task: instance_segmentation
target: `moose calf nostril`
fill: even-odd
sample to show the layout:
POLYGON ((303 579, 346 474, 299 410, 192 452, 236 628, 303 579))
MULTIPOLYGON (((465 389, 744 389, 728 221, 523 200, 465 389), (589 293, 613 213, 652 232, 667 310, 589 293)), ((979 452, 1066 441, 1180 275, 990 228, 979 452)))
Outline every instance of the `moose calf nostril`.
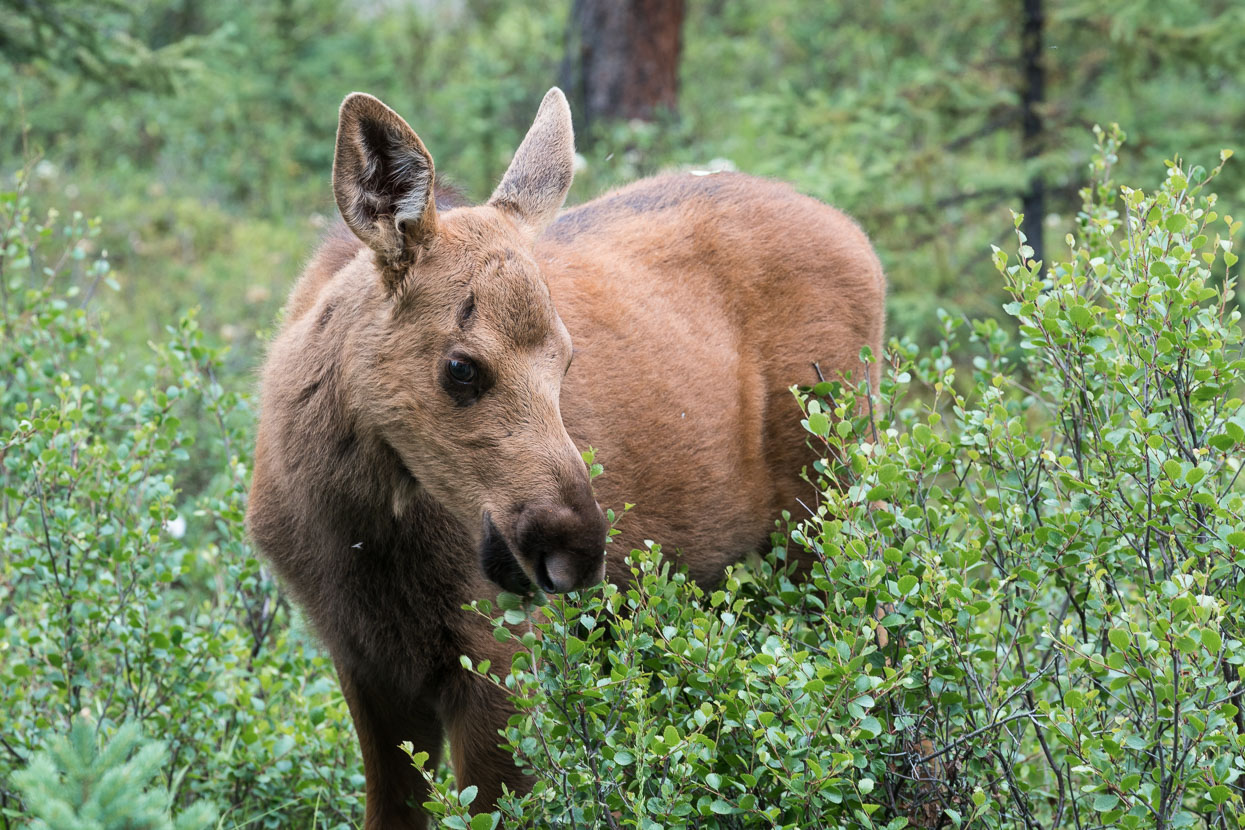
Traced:
POLYGON ((573 556, 566 552, 554 552, 548 554, 544 559, 543 566, 551 586, 557 591, 570 591, 580 586, 576 567, 573 556))

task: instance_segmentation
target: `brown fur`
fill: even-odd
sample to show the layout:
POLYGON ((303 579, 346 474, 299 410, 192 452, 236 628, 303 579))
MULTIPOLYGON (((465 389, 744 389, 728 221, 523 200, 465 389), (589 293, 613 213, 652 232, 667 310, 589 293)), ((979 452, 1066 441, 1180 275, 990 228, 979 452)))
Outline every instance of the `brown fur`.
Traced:
POLYGON ((521 790, 530 784, 496 744, 511 707, 503 694, 459 667, 459 654, 507 666, 512 652, 460 605, 537 582, 562 591, 607 577, 624 582, 623 553, 646 538, 661 541, 703 583, 765 542, 778 514, 816 497, 799 472, 811 461, 789 386, 850 372, 860 375, 859 348, 880 349, 885 286, 880 266, 863 232, 844 215, 779 183, 733 174, 664 176, 634 184, 554 218, 569 186, 573 145, 566 102, 556 90, 547 95, 536 122, 489 205, 442 211, 413 189, 433 187, 432 159, 400 118, 368 96, 351 96, 343 106, 333 187, 353 236, 331 235, 295 287, 262 377, 262 411, 248 519, 252 534, 332 654, 359 736, 367 774, 367 828, 424 827, 425 786, 397 745, 407 740, 436 759, 447 734, 458 784, 479 786, 478 809, 493 806, 503 784, 521 790), (636 503, 602 568, 604 523, 576 448, 596 447, 607 472, 595 482, 595 497, 608 506, 636 503), (453 381, 449 360, 478 368, 471 386, 453 381))

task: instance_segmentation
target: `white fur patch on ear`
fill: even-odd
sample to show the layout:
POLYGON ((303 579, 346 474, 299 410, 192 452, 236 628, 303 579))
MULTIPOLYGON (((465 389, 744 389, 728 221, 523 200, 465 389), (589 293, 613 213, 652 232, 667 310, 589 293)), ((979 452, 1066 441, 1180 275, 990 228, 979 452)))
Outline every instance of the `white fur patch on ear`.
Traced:
POLYGON ((404 223, 419 220, 423 215, 429 203, 432 192, 433 171, 428 159, 417 152, 407 149, 407 152, 397 152, 393 155, 391 176, 394 181, 405 183, 406 194, 399 197, 394 204, 394 219, 398 230, 402 232, 404 223))
POLYGON ((569 104, 560 89, 554 87, 545 95, 534 121, 515 154, 514 158, 488 203, 509 212, 535 232, 539 232, 553 220, 565 200, 573 179, 574 165, 574 136, 569 104))

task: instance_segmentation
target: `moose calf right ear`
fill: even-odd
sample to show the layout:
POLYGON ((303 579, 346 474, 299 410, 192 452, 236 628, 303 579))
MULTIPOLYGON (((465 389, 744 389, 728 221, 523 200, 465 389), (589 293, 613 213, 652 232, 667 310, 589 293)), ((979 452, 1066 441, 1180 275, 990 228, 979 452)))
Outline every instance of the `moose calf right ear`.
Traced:
POLYGON ((562 91, 556 87, 549 90, 542 101, 535 119, 498 186, 489 200, 489 204, 505 210, 536 233, 552 222, 565 200, 573 179, 574 157, 574 138, 570 108, 562 91))
POLYGON ((437 221, 433 196, 434 170, 433 160, 418 136, 399 115, 373 96, 362 93, 352 93, 343 102, 340 112, 333 171, 333 191, 342 217, 354 233, 377 254, 387 286, 392 292, 398 285, 420 249, 428 247, 436 233, 437 221))

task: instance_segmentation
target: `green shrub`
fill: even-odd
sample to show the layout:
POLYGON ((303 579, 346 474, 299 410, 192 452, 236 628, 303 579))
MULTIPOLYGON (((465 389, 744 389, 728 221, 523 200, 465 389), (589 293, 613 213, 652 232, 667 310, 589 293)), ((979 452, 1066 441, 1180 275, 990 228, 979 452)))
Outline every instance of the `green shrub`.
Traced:
MULTIPOLYGON (((1034 261, 1022 236, 1019 262, 995 252, 1020 342, 995 320, 969 322, 942 314, 943 343, 927 352, 893 341, 882 387, 866 413, 834 383, 800 394, 824 495, 814 514, 795 524, 760 568, 733 571, 717 589, 701 589, 662 562, 657 548, 631 553, 636 584, 548 602, 511 667, 476 666, 512 691, 519 706, 505 741, 538 781, 531 795, 506 801, 495 815, 470 818, 462 805, 472 799, 440 783, 429 806, 452 827, 935 827, 1238 827, 1245 753, 1239 667, 1245 656, 1245 489, 1240 480, 1245 421, 1240 394, 1245 371, 1229 241, 1240 223, 1218 215, 1206 187, 1218 172, 1173 163, 1155 192, 1113 187, 1108 178, 1121 136, 1100 133, 1095 173, 1066 256, 1048 267, 1034 261), (793 581, 779 565, 796 545, 821 557, 808 579, 793 581), (970 349, 971 378, 957 377, 955 349, 970 349)), ((524 618, 515 598, 503 595, 497 637, 524 618)))
POLYGON ((243 507, 249 475, 250 415, 245 400, 225 390, 218 379, 224 355, 205 346, 194 314, 169 327, 169 340, 134 362, 103 337, 91 301, 111 280, 107 259, 89 253, 100 226, 75 215, 64 225, 55 213, 36 219, 20 182, 18 190, 0 194, 0 707, 0 827, 18 826, 24 813, 11 776, 87 711, 105 733, 133 720, 169 747, 167 773, 178 805, 208 799, 225 810, 225 820, 272 827, 319 823, 349 827, 361 811, 363 782, 353 731, 329 661, 289 624, 289 609, 243 537, 243 507), (188 502, 178 489, 187 478, 197 484, 188 502))

